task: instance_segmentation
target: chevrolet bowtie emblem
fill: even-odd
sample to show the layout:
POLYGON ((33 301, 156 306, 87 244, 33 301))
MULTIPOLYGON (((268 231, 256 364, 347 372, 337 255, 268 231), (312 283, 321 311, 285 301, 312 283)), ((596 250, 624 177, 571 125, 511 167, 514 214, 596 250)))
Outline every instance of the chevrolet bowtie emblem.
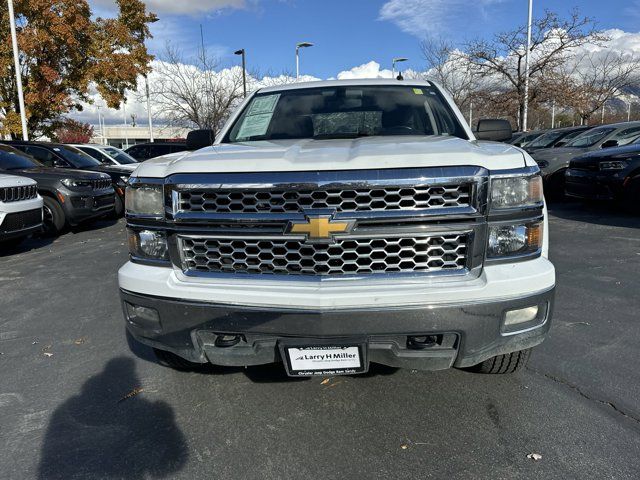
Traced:
POLYGON ((353 220, 339 221, 333 221, 331 216, 327 215, 308 215, 305 222, 301 222, 293 221, 289 224, 288 233, 297 234, 306 234, 309 241, 331 239, 334 234, 347 233, 352 229, 355 222, 353 220))

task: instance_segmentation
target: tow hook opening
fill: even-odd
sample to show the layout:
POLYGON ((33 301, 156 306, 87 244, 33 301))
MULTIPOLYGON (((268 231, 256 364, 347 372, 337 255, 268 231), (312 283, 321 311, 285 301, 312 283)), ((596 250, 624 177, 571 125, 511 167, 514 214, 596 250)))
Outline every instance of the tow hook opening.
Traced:
POLYGON ((241 340, 241 335, 235 335, 223 334, 221 335, 217 335, 214 344, 216 347, 225 348, 231 347, 237 345, 241 340))
POLYGON ((409 336, 407 339, 407 348, 412 349, 421 350, 427 348, 432 347, 441 343, 441 336, 437 335, 419 335, 417 336, 409 336))

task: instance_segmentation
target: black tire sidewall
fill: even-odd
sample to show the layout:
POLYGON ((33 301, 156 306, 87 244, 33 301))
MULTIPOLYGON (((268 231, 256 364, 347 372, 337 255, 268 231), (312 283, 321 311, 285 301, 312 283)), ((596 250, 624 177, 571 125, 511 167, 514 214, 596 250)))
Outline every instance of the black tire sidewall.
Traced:
POLYGON ((66 218, 64 212, 59 204, 56 200, 52 198, 47 196, 43 196, 44 208, 47 208, 51 212, 52 218, 52 223, 50 228, 45 230, 45 235, 55 235, 59 233, 63 230, 66 225, 66 218))

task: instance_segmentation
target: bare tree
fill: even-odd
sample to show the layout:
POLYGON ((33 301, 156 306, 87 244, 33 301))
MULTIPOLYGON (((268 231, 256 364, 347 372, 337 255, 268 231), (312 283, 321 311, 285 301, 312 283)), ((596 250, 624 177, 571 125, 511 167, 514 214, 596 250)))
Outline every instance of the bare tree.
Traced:
MULTIPOLYGON (((595 25, 592 19, 580 15, 575 9, 567 19, 562 19, 555 13, 547 11, 543 17, 534 21, 532 31, 532 41, 530 51, 530 102, 535 107, 536 103, 548 101, 549 81, 554 78, 552 72, 564 63, 576 48, 586 44, 598 45, 607 40, 603 34, 595 29, 595 25)), ((523 125, 524 103, 525 65, 527 27, 523 26, 515 30, 498 34, 491 40, 478 40, 468 43, 465 48, 465 59, 471 64, 485 77, 492 77, 501 81, 503 90, 513 90, 518 98, 518 124, 523 125)))
POLYGON ((219 60, 206 54, 203 49, 195 59, 185 59, 179 50, 167 44, 164 56, 156 63, 150 82, 150 94, 154 101, 156 115, 167 120, 173 125, 191 128, 195 126, 199 128, 210 128, 217 134, 233 110, 243 99, 242 69, 238 67, 221 69, 219 60))
POLYGON ((474 85, 474 66, 456 49, 450 41, 440 38, 427 38, 420 43, 421 51, 426 63, 426 70, 422 77, 433 79, 448 91, 459 108, 463 109, 470 104, 474 85))
POLYGON ((563 70, 563 75, 569 88, 567 99, 568 104, 572 106, 580 117, 582 123, 588 123, 589 118, 597 111, 603 108, 604 104, 622 93, 624 89, 637 85, 640 80, 640 57, 634 54, 625 55, 611 50, 604 51, 590 51, 575 59, 570 66, 566 64, 563 70))

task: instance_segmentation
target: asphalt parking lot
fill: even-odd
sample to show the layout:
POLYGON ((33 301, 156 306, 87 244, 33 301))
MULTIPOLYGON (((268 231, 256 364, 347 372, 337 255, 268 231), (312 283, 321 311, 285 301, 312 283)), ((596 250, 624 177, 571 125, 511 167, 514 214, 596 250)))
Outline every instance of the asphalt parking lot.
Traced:
POLYGON ((511 376, 482 376, 459 371, 419 372, 374 366, 368 375, 328 379, 288 379, 280 366, 212 370, 185 374, 157 365, 150 349, 128 346, 118 298, 116 273, 127 257, 123 222, 104 222, 50 241, 31 239, 20 251, 0 257, 0 477, 9 479, 270 478, 340 479, 367 478, 528 478, 637 478, 640 470, 640 316, 640 218, 618 213, 611 208, 570 203, 551 207, 551 255, 558 272, 557 306, 550 338, 534 352, 527 371, 511 376), (532 452, 543 456, 538 461, 526 457, 532 452))

